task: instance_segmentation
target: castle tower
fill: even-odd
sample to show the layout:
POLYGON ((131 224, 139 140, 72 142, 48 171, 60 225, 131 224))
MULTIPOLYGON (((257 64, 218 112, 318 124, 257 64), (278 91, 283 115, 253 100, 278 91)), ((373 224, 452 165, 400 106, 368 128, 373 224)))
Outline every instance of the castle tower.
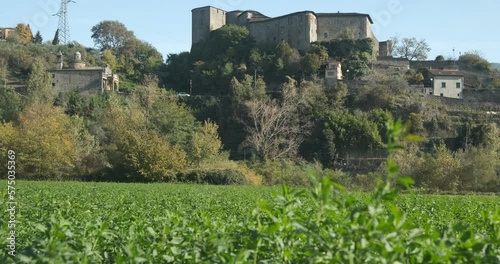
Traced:
POLYGON ((85 68, 85 63, 81 58, 81 53, 77 51, 75 54, 74 60, 72 64, 72 69, 81 69, 85 68))
POLYGON ((206 7, 197 8, 192 10, 192 44, 195 44, 208 38, 210 34, 210 32, 219 28, 220 28, 226 24, 226 11, 214 7, 208 6, 206 7))

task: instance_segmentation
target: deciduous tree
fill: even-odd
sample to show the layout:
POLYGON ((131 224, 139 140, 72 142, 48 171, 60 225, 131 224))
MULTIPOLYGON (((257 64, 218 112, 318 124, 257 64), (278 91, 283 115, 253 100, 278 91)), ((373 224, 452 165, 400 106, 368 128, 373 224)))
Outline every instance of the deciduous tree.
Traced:
POLYGON ((418 40, 414 37, 406 37, 401 39, 398 37, 393 37, 392 42, 393 40, 393 51, 395 56, 408 59, 409 60, 417 60, 421 61, 427 59, 428 54, 431 50, 431 49, 425 39, 418 40))
POLYGON ((91 37, 96 45, 103 51, 107 49, 113 50, 115 53, 126 46, 127 42, 129 42, 135 39, 134 33, 126 28, 124 24, 120 22, 116 21, 103 21, 98 24, 92 27, 91 31, 92 33, 91 37))
POLYGON ((20 39, 20 43, 24 45, 29 43, 32 41, 33 35, 30 26, 22 23, 19 23, 16 27, 16 29, 19 35, 20 39))

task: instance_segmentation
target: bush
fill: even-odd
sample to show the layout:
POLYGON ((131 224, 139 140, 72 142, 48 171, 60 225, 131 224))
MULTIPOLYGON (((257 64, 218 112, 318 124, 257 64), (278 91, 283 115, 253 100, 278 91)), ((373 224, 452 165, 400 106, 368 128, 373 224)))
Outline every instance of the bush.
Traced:
POLYGON ((268 161, 264 163, 260 163, 254 164, 254 169, 259 174, 263 176, 265 185, 279 185, 284 184, 290 186, 312 186, 313 182, 309 175, 311 174, 319 176, 324 175, 324 171, 319 163, 298 163, 287 160, 283 160, 279 161, 268 161))
POLYGON ((244 175, 240 171, 234 170, 226 169, 224 170, 194 170, 183 172, 177 174, 177 180, 180 182, 192 183, 201 184, 224 185, 233 185, 248 184, 248 183, 244 175))

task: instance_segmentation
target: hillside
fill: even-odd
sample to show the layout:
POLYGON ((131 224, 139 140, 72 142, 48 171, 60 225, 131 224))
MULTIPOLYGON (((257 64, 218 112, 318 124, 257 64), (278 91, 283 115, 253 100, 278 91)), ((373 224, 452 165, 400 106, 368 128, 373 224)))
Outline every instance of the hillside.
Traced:
POLYGON ((493 69, 500 70, 500 63, 493 63, 491 64, 493 69))

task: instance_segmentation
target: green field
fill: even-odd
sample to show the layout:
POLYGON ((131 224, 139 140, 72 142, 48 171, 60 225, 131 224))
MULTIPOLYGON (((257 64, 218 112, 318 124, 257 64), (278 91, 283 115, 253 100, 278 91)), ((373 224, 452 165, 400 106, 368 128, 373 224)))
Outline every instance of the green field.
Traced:
MULTIPOLYGON (((4 243, 0 256, 1 263, 72 263, 325 263, 420 263, 500 263, 500 198, 493 196, 460 196, 398 195, 386 190, 374 194, 345 192, 334 189, 328 181, 314 189, 287 189, 267 187, 152 184, 85 183, 73 182, 29 182, 17 181, 16 186, 16 259, 10 258, 5 238, 9 237, 8 228, 9 211, 2 210, 0 235, 4 243)), ((1 184, 5 209, 8 198, 6 181, 1 184)))

